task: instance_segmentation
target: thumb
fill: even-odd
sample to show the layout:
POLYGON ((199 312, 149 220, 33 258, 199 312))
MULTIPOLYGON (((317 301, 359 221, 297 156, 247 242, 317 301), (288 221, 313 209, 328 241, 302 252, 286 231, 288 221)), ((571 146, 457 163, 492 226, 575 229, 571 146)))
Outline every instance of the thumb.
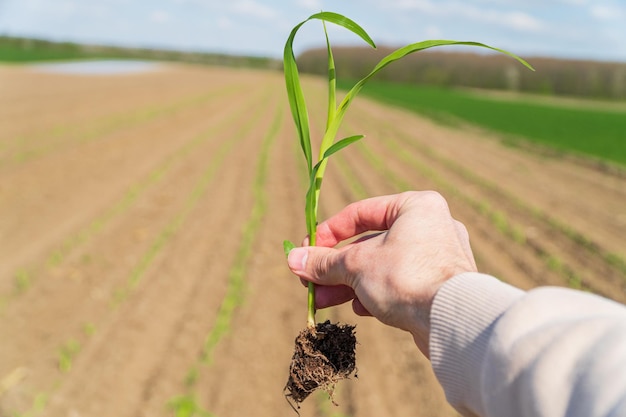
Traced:
POLYGON ((314 246, 294 248, 290 251, 288 257, 288 264, 293 273, 302 278, 308 281, 323 285, 347 285, 347 282, 342 253, 336 249, 314 246))

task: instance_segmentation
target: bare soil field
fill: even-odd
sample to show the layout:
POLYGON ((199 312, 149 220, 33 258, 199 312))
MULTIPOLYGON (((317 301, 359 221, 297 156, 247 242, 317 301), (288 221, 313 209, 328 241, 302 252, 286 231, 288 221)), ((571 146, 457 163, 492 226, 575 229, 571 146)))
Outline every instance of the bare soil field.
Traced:
MULTIPOLYGON (((0 416, 263 416, 296 415, 282 395, 295 338, 306 321, 306 289, 287 271, 281 240, 301 241, 305 234, 303 166, 280 73, 172 65, 147 74, 92 76, 35 73, 24 67, 0 67, 0 416)), ((346 120, 345 133, 364 133, 368 137, 331 160, 322 192, 321 218, 360 198, 415 189, 436 189, 448 198, 453 215, 467 225, 480 269, 525 289, 544 284, 580 288, 626 303, 626 178, 619 174, 506 146, 495 135, 472 128, 454 129, 362 98, 356 100, 346 120)), ((336 393, 337 408, 322 393, 306 400, 300 416, 456 416, 446 401, 427 360, 421 357, 408 334, 354 314, 344 306, 320 312, 319 317, 356 324, 358 378, 340 384, 336 393)), ((325 89, 321 80, 307 80, 312 120, 322 120, 325 89)))

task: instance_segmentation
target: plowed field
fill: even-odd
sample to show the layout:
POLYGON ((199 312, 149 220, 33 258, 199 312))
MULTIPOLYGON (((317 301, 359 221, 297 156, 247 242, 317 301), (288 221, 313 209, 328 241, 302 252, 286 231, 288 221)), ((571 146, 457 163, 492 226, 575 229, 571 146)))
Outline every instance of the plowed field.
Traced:
MULTIPOLYGON (((271 416, 295 414, 282 396, 295 336, 305 324, 306 291, 286 269, 281 240, 300 241, 304 234, 303 201, 303 168, 280 73, 173 66, 140 75, 86 76, 36 73, 21 67, 0 67, 0 416, 191 416, 271 416)), ((524 289, 539 285, 573 286, 626 302, 626 178, 593 167, 503 146, 496 136, 473 129, 454 129, 360 98, 350 110, 344 134, 365 133, 368 138, 331 159, 322 193, 322 219, 356 199, 412 189, 436 189, 449 199, 453 215, 467 224, 480 268, 524 289)), ((320 316, 357 324, 358 379, 339 385, 334 408, 323 394, 307 400, 300 411, 302 416, 453 416, 426 360, 422 359, 408 334, 353 315, 347 306, 322 312, 320 316)), ((312 118, 321 122, 324 82, 307 80, 312 118)))

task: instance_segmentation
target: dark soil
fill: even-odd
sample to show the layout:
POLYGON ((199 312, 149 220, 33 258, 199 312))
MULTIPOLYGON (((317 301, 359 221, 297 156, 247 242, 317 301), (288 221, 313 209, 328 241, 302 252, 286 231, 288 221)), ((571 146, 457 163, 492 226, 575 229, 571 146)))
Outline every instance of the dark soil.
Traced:
POLYGON ((355 356, 356 340, 354 332, 355 326, 344 324, 335 324, 327 321, 323 323, 318 323, 315 328, 307 328, 300 332, 295 341, 295 351, 291 362, 289 379, 285 388, 285 396, 289 401, 290 397, 297 405, 302 402, 313 392, 318 389, 326 390, 332 399, 335 385, 340 380, 349 378, 356 368, 355 356))

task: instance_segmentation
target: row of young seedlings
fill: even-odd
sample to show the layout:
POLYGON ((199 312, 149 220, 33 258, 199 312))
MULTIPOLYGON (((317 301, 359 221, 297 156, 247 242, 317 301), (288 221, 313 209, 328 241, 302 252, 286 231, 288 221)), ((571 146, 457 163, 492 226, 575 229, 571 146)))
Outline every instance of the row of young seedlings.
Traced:
MULTIPOLYGON (((211 160, 187 198, 181 211, 173 218, 166 225, 157 235, 131 272, 126 284, 115 292, 112 305, 116 306, 126 299, 131 292, 135 289, 157 256, 166 246, 170 240, 181 228, 194 208, 205 194, 209 186, 213 181, 217 173, 219 173, 227 155, 233 151, 238 143, 255 127, 261 115, 257 114, 245 123, 237 134, 235 139, 222 141, 217 151, 211 155, 211 160)), ((221 121, 220 126, 227 126, 235 120, 238 114, 233 114, 232 118, 221 121)), ((206 139, 214 136, 214 129, 210 129, 211 133, 206 133, 206 139)))
MULTIPOLYGON (((168 242, 181 227, 191 211, 206 192, 215 175, 220 169, 227 155, 235 148, 237 144, 249 131, 253 129, 260 116, 258 116, 249 120, 236 135, 234 139, 223 141, 216 153, 212 154, 206 169, 187 198, 183 208, 161 231, 150 245, 135 268, 131 272, 124 286, 113 293, 111 303, 111 307, 119 307, 135 288, 159 252, 165 248, 168 242)), ((148 178, 154 180, 162 178, 174 163, 190 153, 202 143, 211 138, 228 126, 238 117, 240 113, 233 113, 230 117, 221 119, 219 123, 196 137, 181 148, 161 165, 158 171, 154 170, 148 178)), ((71 370, 73 362, 84 347, 76 338, 70 338, 61 345, 57 352, 57 364, 61 372, 67 373, 71 370)), ((21 417, 37 417, 43 413, 47 405, 47 401, 61 385, 61 380, 56 380, 51 385, 49 389, 35 394, 33 402, 29 409, 15 415, 21 417)), ((95 323, 89 322, 82 326, 83 335, 92 336, 96 329, 95 323)), ((148 181, 145 186, 155 185, 148 181)), ((247 109, 252 111, 253 104, 247 109)), ((134 201, 140 196, 136 195, 133 200, 134 201)))
MULTIPOLYGON (((130 187, 128 191, 102 214, 90 221, 87 225, 55 245, 54 249, 41 260, 32 263, 19 269, 14 276, 13 290, 9 293, 0 295, 0 318, 4 307, 15 297, 24 294, 37 279, 38 274, 43 270, 59 266, 73 253, 92 239, 108 224, 113 220, 124 215, 141 197, 144 193, 157 186, 166 176, 169 171, 180 161, 216 134, 227 128, 239 116, 236 112, 227 117, 220 119, 218 123, 198 135, 171 154, 154 169, 138 182, 130 187)), ((230 93, 237 90, 225 87, 215 92, 213 99, 218 100, 224 98, 224 94, 230 93)))
POLYGON ((95 121, 87 121, 84 126, 76 126, 75 124, 61 125, 32 134, 20 137, 12 142, 17 145, 15 150, 1 152, 5 155, 0 156, 0 166, 10 164, 21 164, 42 156, 61 147, 92 141, 120 130, 134 127, 167 116, 173 116, 181 111, 201 105, 225 94, 242 92, 243 86, 229 85, 212 91, 185 97, 173 103, 167 103, 159 105, 153 105, 128 112, 103 117, 95 121))
POLYGON ((269 152, 279 133, 283 117, 283 112, 280 108, 276 113, 271 126, 263 140, 257 164, 256 174, 253 185, 254 202, 247 221, 244 226, 238 248, 227 278, 227 291, 218 310, 214 325, 206 336, 198 361, 191 366, 184 381, 185 393, 171 399, 167 404, 176 417, 212 417, 213 415, 199 404, 194 390, 200 378, 200 370, 211 366, 213 362, 213 353, 220 341, 230 332, 232 320, 237 308, 243 303, 245 292, 245 278, 255 242, 267 209, 267 194, 265 187, 267 180, 269 161, 269 152))
MULTIPOLYGON (((402 149, 410 147, 427 156, 431 160, 441 164, 453 172, 479 186, 488 193, 512 206, 515 210, 541 224, 541 228, 547 228, 557 233, 563 238, 567 240, 566 244, 571 245, 586 252, 590 259, 601 259, 614 270, 612 276, 620 276, 622 281, 626 281, 626 262, 618 255, 605 250, 585 236, 539 209, 531 207, 520 198, 477 175, 461 165, 440 155, 432 148, 420 144, 398 131, 397 127, 390 124, 385 124, 385 132, 395 132, 392 136, 401 140, 401 144, 388 143, 388 147, 395 146, 397 155, 403 155, 402 149)), ((542 247, 539 243, 528 238, 522 229, 511 224, 504 213, 491 207, 485 201, 474 201, 474 205, 483 215, 488 216, 496 228, 518 243, 530 246, 533 250, 544 262, 549 269, 565 277, 570 286, 577 288, 590 289, 583 284, 582 278, 577 274, 556 255, 542 247)), ((368 113, 364 120, 376 120, 375 114, 368 113)), ((437 175, 431 171, 431 175, 437 175)))

